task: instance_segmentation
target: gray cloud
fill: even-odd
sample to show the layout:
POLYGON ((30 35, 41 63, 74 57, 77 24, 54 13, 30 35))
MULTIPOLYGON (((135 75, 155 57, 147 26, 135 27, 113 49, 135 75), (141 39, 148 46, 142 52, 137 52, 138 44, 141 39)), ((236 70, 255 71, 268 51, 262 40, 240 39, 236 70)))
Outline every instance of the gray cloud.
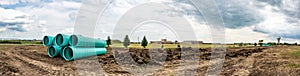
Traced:
MULTIPOLYGON (((219 8, 220 13, 223 18, 226 28, 235 29, 241 29, 239 28, 254 26, 253 31, 270 35, 271 36, 280 36, 288 38, 296 39, 300 39, 300 34, 297 33, 299 28, 300 18, 300 12, 299 14, 300 6, 300 0, 216 0, 217 5, 219 8), (270 12, 275 13, 283 14, 284 21, 282 21, 283 25, 274 23, 272 24, 267 23, 266 21, 271 21, 265 15, 257 11, 263 10, 267 6, 271 6, 273 10, 270 12)), ((19 9, 24 12, 35 15, 40 17, 40 20, 44 20, 47 22, 46 27, 49 30, 54 30, 46 33, 52 34, 57 33, 58 30, 62 30, 58 28, 70 27, 74 21, 77 9, 75 12, 73 7, 58 5, 48 5, 45 2, 43 7, 37 7, 29 5, 25 10, 25 6, 20 6, 19 9), (60 8, 64 6, 66 8, 60 8)), ((170 5, 180 8, 177 10, 167 10, 167 12, 179 12, 185 15, 192 16, 196 19, 199 24, 204 22, 202 14, 198 12, 195 8, 191 7, 191 3, 187 0, 172 0, 174 2, 167 1, 164 3, 170 5)), ((17 21, 14 19, 25 19, 28 17, 25 15, 16 16, 12 19, 9 19, 9 21, 2 19, 0 14, 0 28, 5 28, 11 30, 22 32, 24 32, 29 28, 23 27, 25 25, 30 26, 33 25, 25 21, 17 21)), ((122 0, 117 3, 113 3, 112 6, 119 6, 115 4, 126 4, 121 7, 125 7, 116 10, 121 10, 126 9, 127 6, 134 5, 138 3, 144 3, 139 0, 128 0, 122 1, 122 0)), ((113 24, 109 24, 112 26, 100 26, 106 29, 103 31, 113 30, 113 24)), ((116 14, 106 14, 109 18, 106 19, 115 18, 120 18, 119 15, 113 16, 116 14)), ((119 14, 123 11, 113 11, 108 13, 114 13, 119 14)), ((65 1, 70 1, 81 2, 81 0, 62 0, 65 1)), ((61 3, 53 1, 56 3, 49 2, 53 4, 61 3)), ((113 22, 108 20, 107 23, 111 23, 113 22)), ((279 22, 274 20, 273 22, 279 22)), ((45 0, 43 1, 49 1, 45 0)), ((182 14, 177 14, 180 15, 182 14)), ((102 37, 105 38, 107 37, 102 37)))
MULTIPOLYGON (((298 0, 216 0, 217 5, 219 8, 220 13, 223 18, 224 23, 226 28, 237 29, 245 27, 249 27, 254 26, 253 31, 256 32, 267 34, 271 37, 277 36, 281 36, 285 38, 298 39, 300 39, 300 34, 297 33, 300 28, 299 29, 300 17, 300 1, 298 0), (270 7, 273 10, 267 10, 265 9, 270 7), (274 16, 266 16, 266 15, 274 14, 274 16)), ((181 8, 185 10, 179 10, 182 12, 189 12, 187 13, 183 13, 185 14, 193 16, 197 19, 199 23, 203 22, 203 18, 201 14, 194 9, 184 9, 187 7, 181 7, 181 8)), ((180 7, 180 3, 181 4, 186 4, 190 5, 192 4, 187 1, 177 0, 172 0, 175 2, 173 3, 168 3, 180 7)))
MULTIPOLYGON (((220 13, 223 18, 224 23, 226 28, 230 28, 234 29, 251 26, 255 24, 259 23, 264 20, 263 19, 260 15, 261 14, 256 13, 257 11, 255 5, 251 5, 250 2, 252 1, 238 0, 216 0, 216 3, 219 8, 220 13)), ((193 7, 193 9, 192 9, 189 7, 180 6, 180 4, 185 4, 190 5, 192 6, 190 2, 187 0, 186 1, 180 0, 174 0, 174 3, 168 3, 170 4, 181 8, 185 10, 181 10, 179 11, 187 15, 191 15, 197 18, 199 22, 203 22, 203 17, 201 13, 193 7)))
POLYGON ((273 6, 281 6, 282 0, 258 0, 256 1, 263 2, 264 2, 269 4, 273 6))
POLYGON ((0 21, 0 28, 5 28, 11 30, 12 30, 20 32, 25 32, 28 30, 25 28, 23 28, 23 25, 26 25, 28 23, 20 22, 6 22, 0 21))
POLYGON ((251 26, 255 24, 259 23, 264 20, 263 19, 257 12, 256 7, 254 7, 250 2, 252 1, 230 0, 216 0, 216 2, 219 7, 220 12, 223 18, 225 25, 227 28, 231 28, 235 29, 245 27, 251 26))
POLYGON ((274 23, 272 24, 263 23, 255 27, 254 31, 263 33, 268 34, 272 37, 277 36, 285 37, 286 38, 296 39, 300 39, 300 35, 299 33, 300 31, 297 29, 300 29, 299 25, 300 23, 299 18, 300 20, 300 11, 299 13, 300 7, 300 1, 298 0, 257 0, 264 3, 266 3, 272 7, 273 9, 278 11, 273 11, 273 13, 281 14, 282 16, 283 17, 277 19, 281 19, 283 20, 271 21, 274 23), (269 29, 272 28, 274 29, 269 29))
MULTIPOLYGON (((22 15, 23 16, 17 16, 12 19, 4 20, 0 21, 0 28, 6 28, 4 29, 12 30, 20 32, 24 32, 28 31, 28 28, 27 28, 23 26, 30 25, 31 25, 31 22, 29 22, 30 20, 26 17, 22 15)), ((2 30, 0 31, 4 31, 6 30, 2 30)))
POLYGON ((280 12, 281 12, 285 14, 290 17, 294 17, 300 19, 300 11, 299 13, 300 7, 300 1, 298 0, 256 0, 258 1, 266 3, 274 7, 275 7, 279 8, 280 12))

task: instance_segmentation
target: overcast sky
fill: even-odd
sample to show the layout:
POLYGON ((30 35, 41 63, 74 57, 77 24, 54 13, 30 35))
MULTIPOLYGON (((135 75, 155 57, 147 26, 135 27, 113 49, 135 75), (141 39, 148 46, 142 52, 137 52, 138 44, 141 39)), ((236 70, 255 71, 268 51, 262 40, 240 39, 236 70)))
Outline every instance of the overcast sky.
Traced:
MULTIPOLYGON (((264 40, 267 42, 275 42, 277 37, 282 37, 282 42, 299 42, 300 38, 300 0, 215 0, 216 4, 219 8, 220 14, 223 19, 225 27, 226 42, 230 43, 235 42, 256 42, 259 40, 264 40)), ((0 0, 0 38, 30 38, 41 39, 45 35, 53 35, 60 33, 73 34, 76 16, 82 4, 82 0, 0 0)), ((212 42, 210 31, 210 27, 206 25, 202 14, 196 10, 194 6, 189 1, 181 0, 154 0, 151 2, 157 2, 172 7, 172 10, 166 10, 167 14, 178 15, 185 17, 193 29, 198 40, 206 42, 212 42)), ((119 19, 127 12, 137 6, 146 3, 150 0, 117 0, 112 2, 102 14, 102 22, 97 23, 95 32, 97 37, 104 39, 108 36, 112 35, 119 19)), ((137 38, 145 35, 149 37, 150 40, 159 40, 162 38, 167 38, 170 40, 177 40, 176 35, 172 30, 162 26, 162 24, 152 24, 145 24, 130 33, 132 41, 137 41, 137 38)), ((116 36, 112 39, 123 39, 123 36, 116 36)), ((159 11, 160 14, 163 11, 159 11)))

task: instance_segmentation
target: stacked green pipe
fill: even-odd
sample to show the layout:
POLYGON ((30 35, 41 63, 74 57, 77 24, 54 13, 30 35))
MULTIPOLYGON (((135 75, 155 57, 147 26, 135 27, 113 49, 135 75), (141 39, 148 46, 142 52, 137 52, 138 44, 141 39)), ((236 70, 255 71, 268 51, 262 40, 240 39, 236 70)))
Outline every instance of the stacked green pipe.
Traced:
POLYGON ((57 34, 55 37, 55 42, 57 45, 58 46, 62 47, 70 45, 68 43, 68 42, 70 38, 70 36, 69 35, 61 34, 57 34))
POLYGON ((48 46, 48 47, 53 45, 54 37, 52 36, 44 36, 43 41, 42 42, 44 46, 48 46))
POLYGON ((72 35, 70 38, 69 43, 71 46, 78 47, 98 47, 102 48, 106 46, 106 41, 104 40, 100 40, 86 37, 78 35, 72 35))
POLYGON ((76 59, 87 57, 99 55, 104 54, 106 54, 106 48, 78 48, 71 46, 69 46, 65 48, 62 53, 63 53, 63 58, 68 61, 70 61, 76 59))
POLYGON ((59 56, 62 49, 62 47, 56 46, 50 46, 49 48, 48 46, 47 52, 48 50, 48 55, 51 57, 55 57, 59 56))
POLYGON ((45 47, 46 45, 48 48, 47 50, 49 57, 56 57, 60 56, 66 60, 69 61, 73 61, 71 60, 78 59, 93 56, 99 55, 106 54, 106 41, 92 38, 90 38, 78 35, 73 35, 57 34, 55 37, 51 36, 45 36, 42 41, 45 47))

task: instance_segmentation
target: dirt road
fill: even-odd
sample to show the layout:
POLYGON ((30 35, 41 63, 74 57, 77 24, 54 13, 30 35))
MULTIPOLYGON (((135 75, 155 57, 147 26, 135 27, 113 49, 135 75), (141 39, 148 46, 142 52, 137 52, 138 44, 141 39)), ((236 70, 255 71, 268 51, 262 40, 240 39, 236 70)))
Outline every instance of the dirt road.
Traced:
MULTIPOLYGON (((0 45, 0 76, 13 76, 17 75, 28 76, 34 75, 33 76, 47 75, 54 76, 75 76, 79 75, 76 66, 75 62, 68 62, 59 57, 57 58, 49 58, 46 52, 46 47, 42 46, 28 45, 0 45)), ((274 47, 270 48, 247 48, 227 49, 226 55, 226 59, 224 63, 221 75, 271 75, 269 76, 278 75, 291 75, 293 76, 300 75, 300 70, 298 67, 294 68, 288 68, 284 67, 284 65, 295 62, 299 62, 299 60, 292 59, 288 57, 280 55, 281 52, 285 51, 287 47, 274 47)), ((157 63, 157 65, 163 66, 163 68, 154 73, 148 75, 176 75, 176 71, 174 69, 178 68, 179 62, 182 56, 180 50, 201 50, 200 55, 200 63, 197 69, 196 69, 198 73, 195 75, 205 75, 206 71, 208 67, 207 63, 210 61, 210 49, 199 49, 186 48, 182 49, 176 49, 160 50, 165 51, 168 55, 164 63, 157 63)), ((115 59, 115 57, 110 50, 120 51, 126 51, 126 49, 119 48, 115 49, 110 49, 106 55, 102 55, 97 57, 98 61, 100 62, 103 69, 109 75, 134 75, 129 72, 122 70, 115 59)), ((134 61, 140 64, 144 64, 148 63, 152 59, 149 55, 149 50, 133 49, 129 49, 131 57, 133 57, 134 61)), ((122 52, 118 53, 122 56, 122 52)))

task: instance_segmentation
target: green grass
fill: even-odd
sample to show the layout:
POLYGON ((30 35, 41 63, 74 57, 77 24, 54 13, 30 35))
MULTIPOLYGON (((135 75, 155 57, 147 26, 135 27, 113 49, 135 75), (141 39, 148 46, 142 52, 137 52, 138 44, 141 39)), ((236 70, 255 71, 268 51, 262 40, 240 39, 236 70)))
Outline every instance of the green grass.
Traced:
POLYGON ((300 51, 300 46, 294 46, 293 45, 292 50, 296 51, 300 51))
POLYGON ((0 48, 0 51, 6 50, 6 48, 0 48))
MULTIPOLYGON (((180 44, 181 47, 185 47, 200 48, 210 48, 214 45, 210 44, 180 44)), ((162 44, 147 44, 149 45, 145 48, 162 48, 162 44)), ((109 46, 111 47, 116 48, 124 48, 123 44, 121 43, 112 43, 113 44, 109 46)), ((178 44, 163 44, 163 47, 166 48, 177 48, 178 46, 178 44)), ((142 44, 129 44, 131 45, 127 47, 131 48, 144 48, 140 45, 142 44)), ((227 45, 225 46, 229 48, 234 47, 239 47, 236 45, 227 45)))
POLYGON ((286 52, 282 53, 282 55, 287 56, 289 56, 293 58, 298 58, 296 59, 300 58, 300 51, 293 51, 291 52, 286 52))
POLYGON ((296 68, 300 68, 300 64, 290 63, 286 66, 289 67, 296 68))
POLYGON ((20 45, 20 44, 25 45, 38 44, 36 45, 42 44, 41 41, 37 40, 36 41, 26 40, 0 40, 0 44, 3 45, 20 45))
POLYGON ((0 51, 7 51, 8 50, 8 46, 4 45, 0 45, 0 51))
POLYGON ((34 45, 43 46, 43 44, 0 44, 0 46, 10 46, 23 45, 34 45))
POLYGON ((298 46, 294 46, 290 48, 292 49, 291 50, 287 52, 283 52, 282 55, 287 56, 289 56, 293 58, 299 59, 300 57, 300 47, 298 46))
POLYGON ((291 52, 290 55, 295 58, 300 58, 300 51, 295 51, 297 52, 291 52))

